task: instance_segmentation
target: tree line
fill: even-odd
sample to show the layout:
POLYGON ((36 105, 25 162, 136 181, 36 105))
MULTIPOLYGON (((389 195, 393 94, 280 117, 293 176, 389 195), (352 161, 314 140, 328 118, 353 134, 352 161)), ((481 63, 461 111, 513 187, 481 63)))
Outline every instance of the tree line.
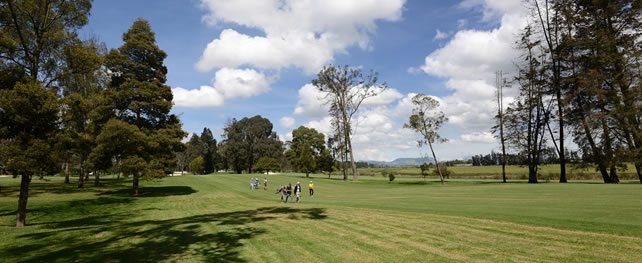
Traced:
MULTIPOLYGON (((633 163, 637 174, 642 184, 642 81, 642 37, 642 1, 531 0, 527 2, 532 17, 521 33, 517 46, 522 54, 514 79, 508 80, 502 73, 498 73, 497 88, 497 99, 498 105, 497 124, 492 130, 499 138, 503 149, 505 145, 524 158, 529 170, 529 183, 537 183, 538 166, 542 163, 552 144, 560 167, 559 182, 567 182, 566 167, 569 159, 566 141, 569 136, 579 149, 578 154, 583 162, 595 164, 605 183, 619 183, 618 167, 625 167, 626 163, 633 163), (510 86, 517 87, 519 94, 512 103, 503 105, 503 90, 510 86)), ((502 167, 507 164, 505 148, 502 152, 502 167)))
POLYGON ((336 163, 327 146, 325 135, 312 128, 301 126, 292 131, 292 140, 282 142, 273 130, 273 124, 266 118, 258 115, 253 117, 247 117, 239 120, 233 119, 228 122, 223 130, 221 142, 217 142, 213 137, 210 129, 205 127, 201 135, 193 134, 185 144, 184 151, 176 152, 177 161, 177 169, 182 172, 188 171, 194 174, 207 174, 219 171, 231 171, 238 174, 245 173, 259 173, 281 171, 292 171, 305 173, 308 177, 310 173, 325 172, 330 175, 340 164, 336 163))

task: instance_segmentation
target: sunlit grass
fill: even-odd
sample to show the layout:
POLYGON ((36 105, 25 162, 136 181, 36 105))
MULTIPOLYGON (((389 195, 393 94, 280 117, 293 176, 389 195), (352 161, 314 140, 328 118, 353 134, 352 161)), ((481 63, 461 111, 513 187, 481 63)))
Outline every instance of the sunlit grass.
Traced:
POLYGON ((29 201, 28 227, 14 228, 18 179, 0 178, 0 262, 114 262, 237 261, 264 262, 285 261, 289 262, 314 261, 345 262, 471 261, 628 262, 642 262, 642 187, 636 184, 610 185, 595 183, 547 184, 531 185, 518 181, 508 184, 500 184, 493 180, 450 180, 443 186, 433 178, 425 181, 417 178, 401 177, 391 183, 381 176, 364 176, 358 181, 344 181, 319 175, 310 180, 298 174, 264 175, 251 175, 269 180, 269 190, 249 190, 249 175, 229 175, 218 174, 202 176, 190 175, 143 183, 142 196, 134 198, 129 195, 129 182, 107 178, 103 187, 76 190, 75 185, 64 185, 61 178, 54 178, 49 181, 34 180, 29 201), (304 187, 303 202, 282 204, 274 190, 277 185, 300 182, 304 187), (317 190, 314 198, 308 198, 307 185, 313 179, 317 190))

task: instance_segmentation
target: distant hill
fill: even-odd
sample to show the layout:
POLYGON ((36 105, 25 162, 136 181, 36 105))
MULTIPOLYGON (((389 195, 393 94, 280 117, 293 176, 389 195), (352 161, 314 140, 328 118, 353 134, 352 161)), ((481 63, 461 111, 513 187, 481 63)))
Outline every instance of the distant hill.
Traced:
POLYGON ((427 157, 423 157, 425 158, 398 158, 392 161, 387 162, 385 161, 364 161, 364 162, 378 166, 394 167, 405 166, 416 166, 420 165, 424 163, 434 163, 434 159, 427 157))

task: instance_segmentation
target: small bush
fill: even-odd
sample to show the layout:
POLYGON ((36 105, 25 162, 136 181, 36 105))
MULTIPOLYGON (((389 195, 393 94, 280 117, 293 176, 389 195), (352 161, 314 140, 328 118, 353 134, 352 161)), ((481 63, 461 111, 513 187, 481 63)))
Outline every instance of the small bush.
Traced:
POLYGON ((390 183, 395 180, 395 175, 392 173, 388 173, 388 175, 389 183, 390 183))
POLYGON ((441 171, 441 172, 444 177, 445 178, 449 179, 450 175, 454 175, 454 172, 448 169, 447 168, 445 165, 439 165, 439 170, 436 169, 434 169, 432 173, 436 176, 439 177, 439 171, 440 169, 441 171))
POLYGON ((189 165, 190 171, 191 172, 194 174, 201 174, 203 173, 204 165, 204 161, 203 157, 199 156, 192 160, 189 165))

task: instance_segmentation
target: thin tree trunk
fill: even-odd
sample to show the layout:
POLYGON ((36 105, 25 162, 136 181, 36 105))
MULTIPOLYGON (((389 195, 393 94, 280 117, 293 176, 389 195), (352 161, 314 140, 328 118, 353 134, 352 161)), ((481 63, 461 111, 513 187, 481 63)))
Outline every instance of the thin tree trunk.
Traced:
POLYGON ((593 154, 593 157, 598 166, 598 169, 603 178, 604 183, 610 183, 611 181, 610 177, 606 168, 603 157, 598 148, 592 136, 587 122, 585 117, 583 115, 582 120, 582 127, 584 131, 585 135, 593 154))
POLYGON ((64 182, 65 184, 69 184, 70 182, 70 162, 68 158, 65 162, 65 177, 64 182))
POLYGON ((504 79, 502 70, 496 73, 496 85, 498 90, 497 93, 498 108, 498 112, 500 135, 500 141, 502 149, 502 158, 501 162, 502 168, 502 182, 506 184, 506 174, 505 170, 506 162, 506 153, 505 149, 504 130, 504 125, 503 102, 503 89, 505 85, 504 79))
POLYGON ((603 182, 609 184, 607 183, 611 183, 611 179, 607 169, 603 162, 599 162, 598 165, 598 169, 603 178, 603 182))
POLYGON ((134 196, 138 196, 139 194, 139 176, 138 172, 135 172, 133 178, 133 194, 134 196))
MULTIPOLYGON (((506 177, 506 173, 505 169, 506 165, 505 157, 504 157, 502 161, 502 175, 503 183, 506 183, 507 181, 506 177)), ((505 154, 503 155, 505 156, 505 154)))
POLYGON ((22 227, 26 225, 26 221, 27 203, 28 199, 29 185, 31 180, 31 176, 23 173, 21 176, 21 180, 19 197, 16 221, 16 227, 22 227))
POLYGON ((565 148, 564 143, 564 125, 563 108, 561 104, 561 92, 559 86, 557 89, 558 112, 559 118, 559 148, 560 170, 560 176, 559 183, 567 183, 566 168, 565 148))
POLYGON ((642 185, 642 161, 638 161, 636 162, 635 163, 635 170, 638 174, 638 178, 640 178, 640 182, 642 185))
POLYGON ((100 187, 100 173, 96 171, 93 172, 95 177, 94 186, 98 187, 99 185, 100 187))
POLYGON ((615 184, 619 184, 620 182, 619 178, 617 174, 617 169, 615 165, 611 165, 610 170, 610 183, 615 184))
POLYGON ((85 174, 85 170, 82 164, 82 157, 80 161, 81 165, 80 166, 80 171, 78 184, 78 188, 83 188, 84 186, 85 181, 86 177, 85 174))
POLYGON ((431 142, 428 142, 431 152, 435 161, 435 162, 440 178, 442 186, 444 183, 444 177, 441 170, 439 166, 439 163, 436 157, 435 153, 433 149, 432 144, 431 142))
POLYGON ((353 176, 353 180, 357 180, 358 178, 358 173, 355 161, 354 162, 354 157, 352 145, 351 141, 348 137, 348 142, 350 158, 352 171, 353 176))
POLYGON ((538 183, 537 174, 537 166, 534 164, 529 164, 529 176, 528 183, 534 183, 534 184, 538 183))
POLYGON ((353 177, 353 181, 358 179, 358 174, 356 166, 354 159, 353 149, 350 136, 351 130, 351 126, 346 112, 343 112, 343 120, 344 140, 348 150, 349 154, 352 172, 353 177))

